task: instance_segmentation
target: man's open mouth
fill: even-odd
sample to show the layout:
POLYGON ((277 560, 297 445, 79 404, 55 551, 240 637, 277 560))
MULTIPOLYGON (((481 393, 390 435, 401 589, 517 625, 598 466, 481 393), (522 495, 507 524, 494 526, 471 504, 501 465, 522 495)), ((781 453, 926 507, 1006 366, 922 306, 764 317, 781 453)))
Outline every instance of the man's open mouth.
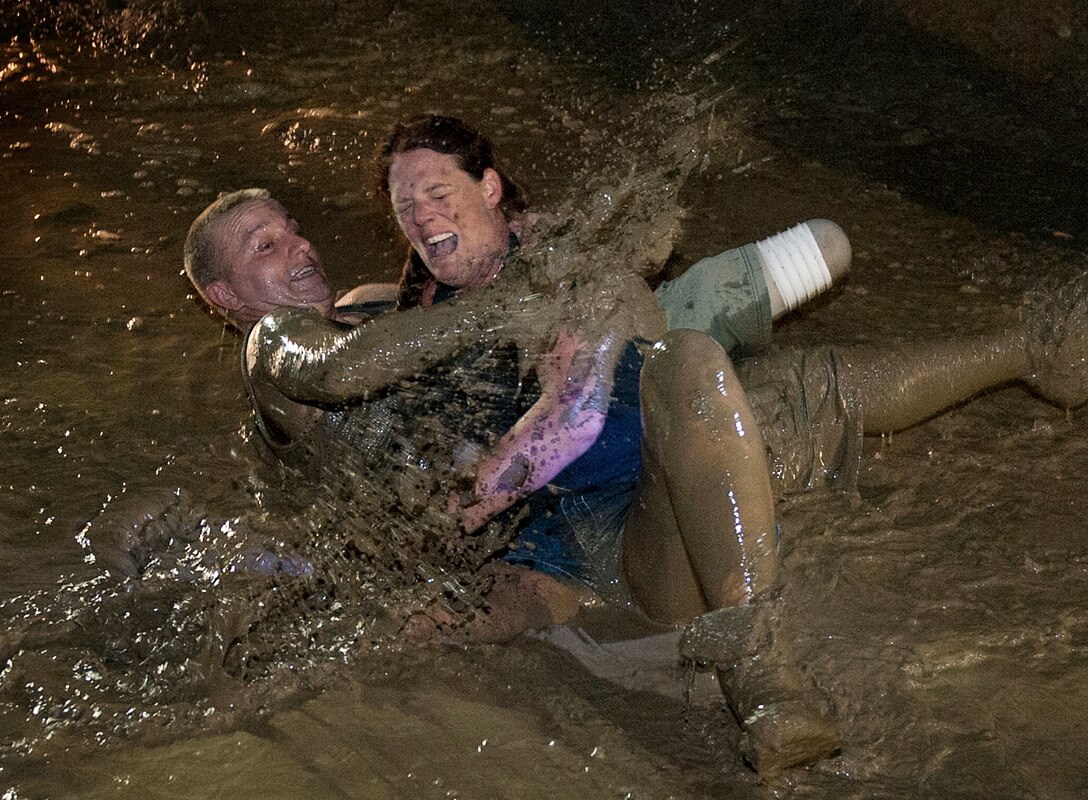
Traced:
POLYGON ((435 258, 451 254, 457 248, 458 240, 458 236, 450 232, 445 232, 428 238, 423 241, 429 258, 435 258))
POLYGON ((314 265, 309 265, 292 273, 290 280, 293 282, 298 282, 309 278, 319 273, 317 269, 314 265))

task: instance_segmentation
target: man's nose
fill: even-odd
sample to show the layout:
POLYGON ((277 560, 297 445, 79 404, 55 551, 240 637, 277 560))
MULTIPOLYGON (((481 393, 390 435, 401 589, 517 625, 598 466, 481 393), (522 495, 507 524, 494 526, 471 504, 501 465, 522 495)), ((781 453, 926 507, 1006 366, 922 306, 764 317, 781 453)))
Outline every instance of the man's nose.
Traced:
POLYGON ((295 235, 292 245, 292 250, 302 253, 309 253, 312 249, 312 245, 307 239, 299 235, 295 235))

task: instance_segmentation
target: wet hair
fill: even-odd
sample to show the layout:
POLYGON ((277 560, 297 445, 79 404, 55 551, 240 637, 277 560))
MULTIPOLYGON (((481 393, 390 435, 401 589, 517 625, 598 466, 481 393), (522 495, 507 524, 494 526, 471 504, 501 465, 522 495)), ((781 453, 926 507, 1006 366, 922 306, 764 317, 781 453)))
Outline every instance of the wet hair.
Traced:
POLYGON ((378 151, 377 162, 380 190, 386 195, 390 195, 389 174, 393 159, 397 154, 424 149, 452 156, 462 170, 478 181, 482 179, 485 169, 492 169, 499 175, 502 185, 502 198, 499 208, 508 219, 528 208, 528 198, 523 189, 497 166, 490 140, 458 118, 431 114, 424 114, 394 125, 385 142, 378 151))
POLYGON ((216 222, 229 212, 246 202, 253 200, 272 200, 270 191, 260 188, 248 188, 221 195, 202 212, 192 223, 184 245, 183 258, 186 273, 203 298, 207 301, 206 288, 211 282, 228 278, 226 266, 221 262, 213 233, 216 222))

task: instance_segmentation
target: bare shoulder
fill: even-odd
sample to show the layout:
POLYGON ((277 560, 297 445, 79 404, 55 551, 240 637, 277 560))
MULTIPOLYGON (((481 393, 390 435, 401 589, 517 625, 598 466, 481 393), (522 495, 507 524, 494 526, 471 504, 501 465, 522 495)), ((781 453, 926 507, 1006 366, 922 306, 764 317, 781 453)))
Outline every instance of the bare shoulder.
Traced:
POLYGON ((397 300, 397 283, 368 283, 357 286, 343 294, 336 302, 336 307, 373 302, 392 302, 397 300))

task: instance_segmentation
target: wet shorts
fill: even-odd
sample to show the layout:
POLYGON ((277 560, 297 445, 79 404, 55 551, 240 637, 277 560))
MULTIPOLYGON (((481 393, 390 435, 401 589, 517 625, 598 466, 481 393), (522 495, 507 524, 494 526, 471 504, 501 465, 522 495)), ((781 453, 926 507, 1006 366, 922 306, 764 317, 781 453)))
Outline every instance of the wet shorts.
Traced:
POLYGON ((582 495, 574 494, 561 498, 548 512, 532 516, 529 523, 514 540, 502 558, 506 562, 530 568, 564 580, 572 580, 584 584, 601 596, 613 602, 627 602, 626 588, 621 583, 619 564, 622 530, 635 496, 635 485, 614 485, 594 494, 590 504, 582 495))
POLYGON ((788 349, 765 358, 751 359, 737 365, 737 374, 748 398, 767 447, 768 463, 775 495, 825 486, 847 488, 856 485, 860 462, 863 431, 859 400, 840 385, 838 356, 832 347, 810 349, 788 349))
POLYGON ((757 352, 770 343, 772 322, 769 295, 756 245, 750 244, 699 261, 676 279, 662 283, 655 292, 658 303, 665 312, 668 329, 693 329, 707 333, 716 340, 732 355, 757 352))

